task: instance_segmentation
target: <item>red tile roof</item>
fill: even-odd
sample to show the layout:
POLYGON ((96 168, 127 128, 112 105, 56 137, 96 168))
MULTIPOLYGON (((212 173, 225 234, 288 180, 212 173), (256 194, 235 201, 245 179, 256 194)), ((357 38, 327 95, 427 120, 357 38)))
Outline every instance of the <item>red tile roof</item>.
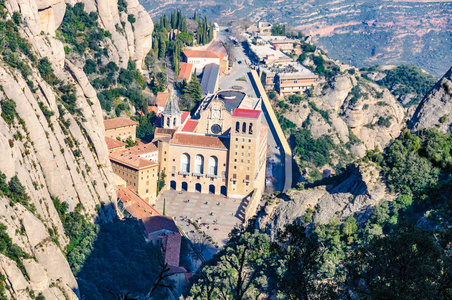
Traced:
POLYGON ((186 57, 189 58, 217 58, 221 59, 224 57, 220 54, 212 51, 198 50, 187 50, 183 52, 186 57))
POLYGON ((158 111, 158 107, 156 106, 148 106, 148 113, 154 112, 156 115, 158 111))
POLYGON ((130 154, 129 155, 126 148, 125 150, 117 151, 110 153, 109 157, 111 161, 121 164, 133 169, 138 170, 151 167, 155 167, 159 165, 158 164, 149 160, 141 158, 136 155, 130 154))
POLYGON ((157 146, 153 143, 147 143, 149 144, 144 144, 128 148, 121 152, 131 155, 140 155, 158 151, 158 150, 157 146))
POLYGON ((122 202, 122 207, 130 214, 137 219, 140 220, 147 217, 157 216, 161 216, 161 214, 138 195, 134 191, 129 188, 116 186, 117 198, 122 202))
POLYGON ((126 143, 117 140, 113 138, 107 137, 105 137, 105 141, 109 150, 112 150, 120 148, 124 148, 126 144, 126 143))
POLYGON ((152 216, 154 217, 150 217, 144 218, 142 219, 145 229, 146 234, 151 234, 158 231, 165 230, 166 230, 179 233, 179 230, 171 216, 152 216))
POLYGON ((181 124, 184 124, 185 120, 189 117, 190 113, 191 112, 182 112, 181 115, 181 124))
POLYGON ((259 118, 261 111, 260 110, 256 110, 244 109, 236 108, 232 116, 235 117, 239 117, 255 119, 259 118))
POLYGON ((194 132, 194 131, 196 128, 198 124, 198 121, 190 120, 188 120, 182 129, 183 132, 194 132))
POLYGON ((162 107, 164 107, 169 97, 169 93, 163 92, 158 92, 156 98, 156 102, 157 106, 162 107))
POLYGON ((170 144, 177 145, 182 145, 199 147, 210 148, 223 149, 227 149, 226 141, 218 137, 210 136, 199 135, 179 133, 175 133, 170 141, 170 144))
POLYGON ((116 118, 104 120, 104 124, 105 130, 107 130, 119 128, 129 126, 136 125, 139 123, 127 118, 121 117, 117 117, 119 118, 116 118))
POLYGON ((164 258, 165 262, 166 263, 170 266, 174 266, 177 267, 179 266, 180 254, 181 240, 181 236, 179 232, 175 232, 173 233, 169 233, 164 236, 162 240, 162 250, 164 254, 164 258))
POLYGON ((192 73, 193 64, 189 63, 181 62, 180 65, 180 69, 179 74, 177 79, 180 80, 186 79, 184 80, 189 81, 192 73))

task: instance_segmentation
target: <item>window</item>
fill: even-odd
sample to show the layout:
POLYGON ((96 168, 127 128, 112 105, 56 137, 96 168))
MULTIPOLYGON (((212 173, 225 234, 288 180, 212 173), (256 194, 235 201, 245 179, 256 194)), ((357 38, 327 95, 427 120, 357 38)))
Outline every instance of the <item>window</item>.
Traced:
POLYGON ((173 121, 173 126, 176 126, 176 118, 174 118, 173 121))
POLYGON ((249 126, 249 134, 253 134, 253 123, 250 123, 249 126))
POLYGON ((172 166, 171 168, 171 172, 174 173, 176 172, 176 166, 172 166))
POLYGON ((203 174, 204 166, 204 158, 203 156, 198 154, 198 155, 195 156, 195 173, 203 174))
POLYGON ((246 124, 247 123, 243 122, 242 127, 242 133, 246 133, 246 124))
POLYGON ((149 184, 149 181, 146 181, 146 186, 150 185, 149 184))
POLYGON ((170 125, 170 118, 167 118, 166 121, 167 121, 166 124, 167 122, 167 127, 171 126, 170 125))
POLYGON ((236 133, 239 133, 240 129, 240 122, 236 122, 236 131, 235 129, 236 133))
POLYGON ((217 175, 218 161, 217 157, 213 156, 211 156, 209 157, 208 166, 209 170, 209 174, 213 175, 217 175))
POLYGON ((181 172, 190 172, 190 158, 189 154, 185 153, 184 152, 181 156, 180 169, 181 172))

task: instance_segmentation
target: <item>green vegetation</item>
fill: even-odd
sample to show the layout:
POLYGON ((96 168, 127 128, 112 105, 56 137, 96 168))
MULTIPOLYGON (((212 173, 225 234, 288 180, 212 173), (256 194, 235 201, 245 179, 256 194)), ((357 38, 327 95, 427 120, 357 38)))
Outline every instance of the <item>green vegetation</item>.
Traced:
MULTIPOLYGON (((12 240, 6 231, 7 227, 2 223, 0 223, 0 253, 4 255, 14 261, 23 274, 23 275, 27 276, 27 274, 24 266, 22 263, 21 259, 28 258, 32 257, 25 252, 17 245, 12 242, 12 240)), ((4 281, 5 279, 2 274, 0 277, 0 299, 3 299, 4 295, 4 291, 5 285, 4 281)))
POLYGON ((1 104, 2 113, 1 115, 7 124, 13 124, 15 116, 16 116, 16 112, 15 107, 16 109, 16 104, 13 100, 9 99, 5 99, 7 100, 3 100, 0 104, 1 104))
POLYGON ((141 139, 149 142, 153 139, 154 135, 154 125, 153 125, 156 119, 156 115, 152 112, 151 112, 142 117, 137 128, 136 133, 137 137, 141 139))
POLYGON ((35 213, 36 209, 33 203, 30 203, 29 198, 24 187, 16 175, 11 178, 9 182, 6 181, 6 175, 0 171, 0 195, 3 195, 9 198, 12 206, 17 203, 19 203, 33 213, 35 213))
POLYGON ((291 139, 293 143, 293 153, 300 157, 301 162, 313 163, 317 167, 321 167, 327 164, 331 164, 331 156, 330 151, 335 149, 335 145, 329 136, 323 136, 316 139, 312 137, 311 132, 304 128, 292 132, 291 139))
MULTIPOLYGON (((397 96, 402 105, 406 107, 419 104, 422 99, 431 89, 435 84, 437 80, 433 77, 418 67, 410 65, 402 65, 393 69, 380 71, 386 75, 383 79, 377 80, 376 83, 389 89, 393 95, 397 96), (403 98, 407 96, 413 96, 409 101, 403 98)), ((377 70, 376 66, 371 68, 363 69, 366 72, 377 70)), ((366 77, 365 72, 363 76, 366 77)))
POLYGON ((195 73, 194 73, 189 83, 188 84, 185 80, 175 85, 181 92, 180 109, 183 110, 192 111, 196 109, 200 103, 202 99, 202 95, 201 86, 199 81, 195 73))
MULTIPOLYGON (((109 223, 103 223, 96 225, 98 229, 95 241, 90 255, 86 257, 82 267, 78 272, 76 277, 80 287, 80 291, 83 298, 88 300, 107 299, 113 299, 112 293, 118 296, 125 291, 129 292, 133 295, 145 295, 153 288, 160 272, 162 267, 160 263, 162 260, 161 253, 158 247, 145 242, 142 229, 136 219, 131 218, 123 220, 115 220, 109 223)), ((153 294, 156 299, 168 299, 168 288, 155 286, 157 288, 153 294)), ((169 279, 164 279, 163 284, 171 287, 172 283, 169 279)))
POLYGON ((72 49, 81 55, 84 54, 87 49, 95 50, 97 58, 99 58, 107 54, 100 47, 100 42, 106 37, 111 37, 111 33, 108 32, 99 27, 97 22, 98 16, 96 12, 86 13, 84 10, 84 3, 77 3, 73 6, 67 5, 64 18, 59 30, 62 30, 57 34, 63 37, 63 41, 71 45, 72 49))
POLYGON ((452 143, 452 139, 451 135, 442 133, 436 129, 430 129, 426 130, 422 130, 418 135, 412 134, 408 131, 404 131, 400 138, 392 142, 386 149, 384 154, 376 152, 368 152, 366 159, 372 160, 381 164, 384 173, 387 177, 389 186, 396 191, 418 194, 427 188, 437 185, 438 181, 449 173, 452 168, 452 159, 451 155, 452 143))
POLYGON ((69 206, 67 202, 62 202, 53 196, 52 200, 65 230, 66 235, 69 237, 70 241, 65 250, 66 256, 70 266, 75 276, 79 273, 84 264, 86 258, 90 256, 99 230, 99 226, 88 222, 82 210, 83 206, 79 203, 72 212, 69 212, 69 206))
POLYGON ((274 24, 271 30, 272 35, 275 36, 282 36, 286 35, 286 25, 274 24))
MULTIPOLYGON (((88 221, 83 213, 83 206, 79 203, 73 211, 69 212, 69 206, 67 202, 62 202, 53 197, 53 202, 63 224, 66 234, 71 240, 64 250, 72 271, 76 277, 79 284, 82 296, 86 299, 103 299, 111 297, 110 291, 118 295, 120 291, 126 290, 132 293, 144 294, 148 292, 155 281, 160 270, 160 250, 144 241, 143 233, 137 220, 132 218, 122 221, 117 219, 110 223, 104 223, 94 224, 88 221)), ((163 297, 166 295, 167 290, 159 289, 155 293, 163 297)), ((101 210, 109 208, 101 206, 101 210)))

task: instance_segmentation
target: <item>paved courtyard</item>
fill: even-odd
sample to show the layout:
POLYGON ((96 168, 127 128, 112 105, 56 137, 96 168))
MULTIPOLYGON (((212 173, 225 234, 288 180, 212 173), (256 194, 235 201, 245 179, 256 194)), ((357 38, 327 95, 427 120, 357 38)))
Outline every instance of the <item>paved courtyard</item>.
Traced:
MULTIPOLYGON (((159 212, 163 213, 163 204, 165 198, 165 214, 174 218, 176 223, 187 235, 194 244, 202 244, 206 242, 197 232, 194 226, 189 224, 188 220, 192 220, 192 222, 197 222, 201 230, 213 238, 213 241, 218 243, 219 248, 227 242, 229 232, 237 225, 241 225, 243 221, 244 210, 247 204, 247 200, 238 200, 228 199, 224 196, 208 194, 181 192, 173 190, 169 190, 162 193, 156 203, 156 208, 159 212)), ((203 248, 208 248, 203 251, 206 260, 217 251, 212 247, 204 247, 200 245, 203 248)))

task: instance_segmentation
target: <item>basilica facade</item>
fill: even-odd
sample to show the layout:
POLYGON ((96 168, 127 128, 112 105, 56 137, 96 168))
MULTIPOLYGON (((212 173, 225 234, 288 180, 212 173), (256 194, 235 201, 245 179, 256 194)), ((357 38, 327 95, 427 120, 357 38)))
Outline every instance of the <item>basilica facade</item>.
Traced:
POLYGON ((216 94, 207 96, 193 116, 179 110, 177 98, 173 96, 167 103, 161 117, 161 128, 156 129, 155 137, 158 141, 158 160, 160 171, 166 175, 165 179, 166 183, 165 188, 181 191, 208 193, 227 196, 229 198, 244 198, 256 189, 263 190, 265 183, 265 176, 267 153, 267 137, 268 127, 262 123, 263 116, 260 100, 247 97, 244 93, 236 91, 221 91, 216 94))

